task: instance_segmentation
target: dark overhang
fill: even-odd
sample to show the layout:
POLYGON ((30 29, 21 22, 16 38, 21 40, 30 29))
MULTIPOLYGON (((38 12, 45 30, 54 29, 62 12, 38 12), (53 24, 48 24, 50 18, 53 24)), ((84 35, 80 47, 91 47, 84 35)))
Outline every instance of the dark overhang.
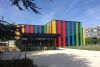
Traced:
POLYGON ((40 33, 23 33, 21 37, 24 38, 22 37, 26 37, 39 38, 56 38, 61 35, 59 34, 52 34, 40 33))

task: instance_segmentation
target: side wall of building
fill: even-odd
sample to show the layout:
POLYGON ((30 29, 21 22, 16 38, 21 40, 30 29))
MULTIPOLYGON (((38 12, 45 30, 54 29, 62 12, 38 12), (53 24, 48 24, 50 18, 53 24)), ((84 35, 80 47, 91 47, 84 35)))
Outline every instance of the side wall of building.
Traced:
POLYGON ((84 31, 82 27, 82 23, 81 22, 69 21, 55 20, 54 20, 50 22, 45 25, 47 28, 46 27, 47 31, 46 29, 47 32, 45 33, 50 34, 60 34, 61 36, 60 35, 56 41, 58 42, 54 44, 57 46, 58 47, 65 47, 63 48, 68 47, 73 46, 71 47, 77 46, 81 46, 85 45, 85 39, 83 35, 84 35, 84 31))

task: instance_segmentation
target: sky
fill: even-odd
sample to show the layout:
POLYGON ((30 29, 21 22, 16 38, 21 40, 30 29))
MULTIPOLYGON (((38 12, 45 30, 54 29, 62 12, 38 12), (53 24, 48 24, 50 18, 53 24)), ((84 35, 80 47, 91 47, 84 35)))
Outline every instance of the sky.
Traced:
POLYGON ((83 26, 84 27, 99 26, 100 26, 100 0, 52 0, 54 1, 46 0, 35 0, 35 3, 38 4, 36 5, 42 9, 38 9, 38 11, 42 14, 36 14, 30 10, 28 10, 20 11, 17 7, 11 6, 11 2, 8 0, 0 0, 0 20, 2 15, 3 17, 4 15, 4 20, 5 20, 11 23, 13 22, 17 24, 27 24, 42 25, 47 23, 51 21, 52 20, 60 20, 73 21, 77 21, 82 22, 83 26))

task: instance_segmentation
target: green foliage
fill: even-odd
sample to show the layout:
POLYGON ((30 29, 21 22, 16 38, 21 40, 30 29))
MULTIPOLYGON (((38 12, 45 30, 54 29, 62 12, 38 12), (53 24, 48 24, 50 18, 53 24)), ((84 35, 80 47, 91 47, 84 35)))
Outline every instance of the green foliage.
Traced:
POLYGON ((94 40, 90 38, 86 38, 86 44, 94 44, 94 40))
POLYGON ((79 47, 73 47, 76 49, 88 50, 99 51, 100 51, 100 45, 95 45, 91 44, 93 45, 90 44, 85 46, 79 47))
POLYGON ((97 43, 100 44, 100 37, 98 40, 97 38, 97 43))
POLYGON ((0 60, 0 67, 37 67, 37 65, 33 63, 33 61, 29 59, 18 59, 14 60, 0 60))
POLYGON ((100 44, 100 38, 94 38, 96 39, 90 38, 86 38, 86 44, 100 44))
POLYGON ((9 24, 9 23, 5 21, 1 21, 0 19, 0 40, 7 40, 14 39, 15 35, 15 25, 13 24, 9 24))
POLYGON ((40 14, 38 10, 36 10, 41 8, 37 7, 36 2, 35 4, 35 0, 9 0, 13 3, 11 5, 18 7, 20 10, 26 9, 30 9, 34 12, 38 14, 40 14))

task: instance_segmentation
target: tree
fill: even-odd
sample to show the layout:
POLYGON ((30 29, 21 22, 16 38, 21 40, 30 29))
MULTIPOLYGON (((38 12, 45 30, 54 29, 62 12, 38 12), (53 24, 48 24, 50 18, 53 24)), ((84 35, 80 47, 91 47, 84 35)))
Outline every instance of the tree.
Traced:
POLYGON ((26 9, 30 9, 37 14, 39 14, 41 13, 37 10, 41 8, 37 7, 37 6, 34 2, 36 1, 34 0, 9 0, 13 3, 11 5, 18 7, 20 10, 26 9), (24 6, 21 6, 22 5, 24 6))
POLYGON ((3 40, 7 40, 14 39, 15 35, 15 25, 13 24, 11 24, 5 21, 0 20, 0 39, 3 40))
MULTIPOLYGON (((37 14, 39 14, 41 13, 37 10, 42 8, 37 7, 37 4, 35 2, 35 0, 9 0, 13 3, 11 5, 18 7, 20 10, 26 9, 30 9, 37 14), (24 6, 21 6, 22 5, 24 6)), ((49 0, 52 1, 54 0, 49 0)))
MULTIPOLYGON (((19 8, 19 10, 24 10, 25 9, 29 10, 30 9, 37 14, 39 14, 41 13, 37 10, 42 8, 37 7, 37 3, 36 5, 35 0, 8 0, 11 1, 12 4, 10 5, 15 6, 19 8)), ((14 36, 15 32, 14 34, 15 30, 15 25, 13 24, 11 24, 5 21, 1 20, 0 21, 0 39, 5 40, 6 39, 10 39, 16 37, 14 36), (6 24, 7 25, 4 24, 5 22, 6 24), (2 22, 2 23, 1 24, 1 22, 2 22)), ((51 1, 53 0, 49 0, 51 1)))
POLYGON ((94 40, 91 38, 86 38, 86 44, 94 44, 94 40))

